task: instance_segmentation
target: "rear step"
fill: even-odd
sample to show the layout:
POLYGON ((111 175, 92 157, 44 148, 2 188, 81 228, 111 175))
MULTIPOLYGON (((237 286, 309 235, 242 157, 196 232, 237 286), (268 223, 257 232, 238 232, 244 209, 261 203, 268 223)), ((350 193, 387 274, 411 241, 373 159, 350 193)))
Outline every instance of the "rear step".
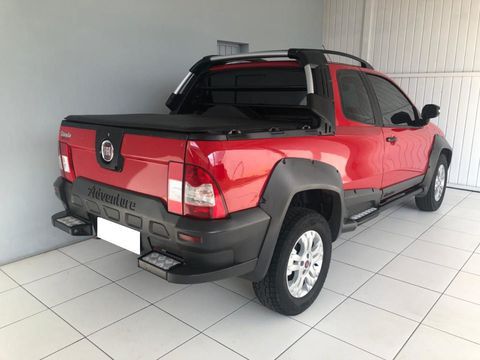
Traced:
POLYGON ((90 236, 94 234, 93 228, 92 224, 88 221, 72 215, 66 211, 65 211, 52 215, 52 222, 54 226, 74 236, 90 236))
POLYGON ((138 258, 138 266, 143 269, 156 275, 164 279, 168 278, 167 277, 167 272, 174 267, 183 263, 163 253, 161 253, 154 251, 152 251, 138 258))

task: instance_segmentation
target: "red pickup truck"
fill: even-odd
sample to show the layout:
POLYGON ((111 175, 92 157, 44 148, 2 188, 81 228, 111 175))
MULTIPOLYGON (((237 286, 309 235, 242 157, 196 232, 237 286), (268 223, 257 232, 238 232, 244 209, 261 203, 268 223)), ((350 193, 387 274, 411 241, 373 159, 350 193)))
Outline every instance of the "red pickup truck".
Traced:
POLYGON ((366 61, 351 55, 328 50, 292 49, 227 56, 207 56, 196 63, 167 101, 171 114, 93 115, 65 117, 59 131, 59 155, 62 176, 53 185, 66 210, 51 217, 55 226, 73 235, 96 235, 138 253, 140 267, 175 283, 198 283, 240 275, 251 280, 258 299, 269 308, 284 314, 297 314, 308 308, 319 294, 328 272, 333 242, 342 232, 351 231, 389 206, 414 196, 419 210, 434 211, 442 204, 452 151, 440 130, 428 121, 440 115, 438 105, 426 105, 420 113, 403 91, 386 76, 374 70, 366 61), (330 62, 329 56, 340 56, 360 62, 358 66, 330 62))

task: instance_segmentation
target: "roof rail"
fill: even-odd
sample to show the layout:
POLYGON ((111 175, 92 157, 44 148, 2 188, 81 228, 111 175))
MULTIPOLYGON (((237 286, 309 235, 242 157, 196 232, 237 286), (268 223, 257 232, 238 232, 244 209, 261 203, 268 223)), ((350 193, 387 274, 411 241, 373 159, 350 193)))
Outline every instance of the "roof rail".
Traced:
POLYGON ((319 50, 323 52, 323 54, 340 56, 349 58, 359 62, 363 68, 373 69, 373 66, 366 61, 356 56, 346 53, 338 51, 330 50, 325 50, 319 50))
POLYGON ((352 59, 359 62, 362 67, 370 69, 374 68, 366 61, 360 58, 350 54, 338 51, 323 49, 300 49, 292 48, 287 50, 281 50, 263 51, 237 54, 233 55, 219 55, 207 56, 203 58, 193 66, 190 70, 192 73, 196 73, 200 69, 211 66, 214 63, 223 63, 231 61, 235 61, 250 60, 264 58, 279 58, 286 57, 299 60, 304 65, 309 63, 318 65, 327 64, 328 62, 326 55, 335 55, 352 59))
POLYGON ((209 61, 240 60, 244 60, 260 58, 284 57, 288 57, 288 50, 273 50, 271 51, 264 51, 245 53, 237 54, 233 55, 217 56, 211 56, 209 61))

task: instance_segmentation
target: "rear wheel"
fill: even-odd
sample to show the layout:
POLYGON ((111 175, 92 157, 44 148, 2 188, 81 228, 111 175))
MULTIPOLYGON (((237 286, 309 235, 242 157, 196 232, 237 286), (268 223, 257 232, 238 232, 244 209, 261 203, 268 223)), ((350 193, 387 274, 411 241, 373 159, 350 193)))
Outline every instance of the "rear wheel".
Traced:
POLYGON ((427 211, 436 211, 442 204, 445 193, 446 187, 446 183, 448 168, 448 163, 447 159, 445 155, 441 154, 438 161, 433 178, 427 193, 425 196, 415 198, 416 205, 420 210, 427 211))
POLYGON ((317 297, 324 283, 328 270, 331 257, 331 234, 327 221, 319 214, 314 211, 303 208, 292 208, 288 212, 281 230, 269 269, 264 279, 253 284, 254 291, 262 304, 280 313, 287 315, 296 315, 307 309, 317 297))

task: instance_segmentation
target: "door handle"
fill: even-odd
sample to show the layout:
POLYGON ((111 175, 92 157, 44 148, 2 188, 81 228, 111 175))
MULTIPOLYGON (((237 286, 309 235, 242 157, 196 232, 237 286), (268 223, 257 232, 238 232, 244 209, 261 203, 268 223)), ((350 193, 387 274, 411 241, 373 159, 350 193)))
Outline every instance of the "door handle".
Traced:
POLYGON ((395 143, 397 141, 397 137, 393 136, 390 136, 386 138, 386 141, 391 143, 395 143))

